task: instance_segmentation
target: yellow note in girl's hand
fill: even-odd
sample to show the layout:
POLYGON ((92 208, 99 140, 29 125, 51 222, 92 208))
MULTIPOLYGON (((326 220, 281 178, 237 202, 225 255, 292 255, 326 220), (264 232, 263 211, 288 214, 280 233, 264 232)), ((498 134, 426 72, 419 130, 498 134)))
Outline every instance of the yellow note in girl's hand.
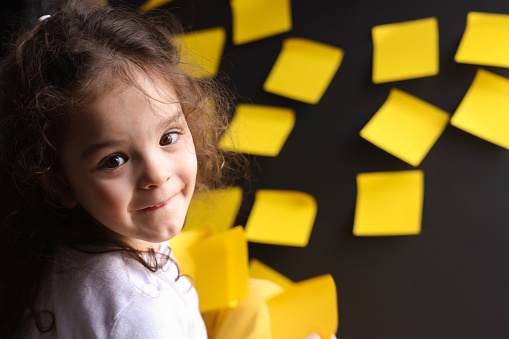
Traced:
POLYGON ((284 290, 296 284, 291 280, 285 276, 268 266, 256 259, 251 259, 249 266, 249 274, 250 278, 261 279, 265 279, 273 282, 281 286, 284 290))
POLYGON ((215 233, 214 229, 210 227, 201 227, 203 228, 194 229, 190 231, 186 232, 182 232, 176 236, 169 240, 172 249, 172 253, 177 260, 179 264, 180 273, 194 277, 195 267, 192 259, 189 254, 189 248, 196 243, 214 235, 215 233))
POLYGON ((329 338, 332 334, 337 332, 338 322, 337 299, 336 289, 334 281, 331 275, 327 274, 322 276, 306 280, 295 284, 290 288, 270 299, 267 302, 269 308, 271 325, 272 339, 301 339, 314 332, 318 333, 323 338, 329 338))
POLYGON ((200 311, 204 312, 219 308, 231 306, 247 295, 248 291, 248 256, 247 243, 242 226, 238 226, 223 232, 201 240, 190 246, 188 252, 193 263, 194 267, 194 283, 200 299, 200 311))

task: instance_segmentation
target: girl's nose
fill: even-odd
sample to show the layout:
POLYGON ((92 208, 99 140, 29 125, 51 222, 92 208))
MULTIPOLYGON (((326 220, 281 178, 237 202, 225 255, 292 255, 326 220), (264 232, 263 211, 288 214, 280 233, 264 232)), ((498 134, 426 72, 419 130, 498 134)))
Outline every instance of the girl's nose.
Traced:
POLYGON ((139 178, 139 184, 142 189, 151 189, 155 188, 160 187, 171 178, 171 173, 170 166, 164 161, 156 156, 148 157, 150 156, 145 156, 141 161, 141 174, 139 178))

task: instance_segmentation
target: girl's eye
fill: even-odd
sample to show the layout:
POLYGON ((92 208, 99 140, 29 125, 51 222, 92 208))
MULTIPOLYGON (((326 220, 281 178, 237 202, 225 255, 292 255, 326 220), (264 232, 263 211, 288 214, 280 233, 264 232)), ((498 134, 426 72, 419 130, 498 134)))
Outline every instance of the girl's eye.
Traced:
POLYGON ((161 137, 160 144, 162 146, 164 146, 174 144, 178 139, 181 133, 179 132, 170 132, 165 134, 161 137))
POLYGON ((118 154, 114 154, 106 158, 102 164, 102 167, 108 169, 114 169, 122 165, 128 160, 124 158, 124 156, 118 154))

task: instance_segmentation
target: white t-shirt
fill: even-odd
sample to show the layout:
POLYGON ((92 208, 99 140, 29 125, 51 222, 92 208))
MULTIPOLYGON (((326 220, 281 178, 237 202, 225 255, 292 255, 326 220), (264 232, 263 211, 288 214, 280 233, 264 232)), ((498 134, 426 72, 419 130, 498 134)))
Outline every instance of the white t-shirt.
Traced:
MULTIPOLYGON (((52 311, 55 318, 55 331, 47 333, 39 333, 32 320, 28 327, 28 338, 38 339, 61 338, 170 338, 174 339, 187 338, 200 339, 208 337, 198 306, 198 299, 196 291, 190 282, 184 277, 178 278, 177 266, 169 260, 162 270, 151 272, 138 262, 119 252, 112 252, 98 255, 73 252, 79 267, 62 273, 52 273, 43 287, 37 304, 39 309, 52 311)), ((170 254, 169 244, 165 241, 161 246, 161 253, 170 254)))

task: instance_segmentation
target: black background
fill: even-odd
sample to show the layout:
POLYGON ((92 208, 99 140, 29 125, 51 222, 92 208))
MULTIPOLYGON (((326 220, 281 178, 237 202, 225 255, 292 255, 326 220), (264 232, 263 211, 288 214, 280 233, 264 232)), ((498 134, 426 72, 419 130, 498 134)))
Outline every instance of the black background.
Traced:
MULTIPOLYGON (((347 339, 362 338, 509 338, 509 267, 506 262, 509 257, 509 151, 449 125, 419 167, 425 174, 425 191, 421 234, 416 236, 374 237, 353 237, 352 232, 356 193, 355 174, 366 172, 408 170, 415 168, 362 139, 358 133, 388 97, 389 90, 395 87, 414 95, 452 114, 460 103, 480 66, 454 63, 454 56, 464 30, 468 11, 509 14, 509 0, 417 1, 400 0, 314 1, 292 0, 293 28, 290 32, 238 46, 231 45, 231 9, 227 0, 176 0, 165 6, 179 15, 187 29, 201 29, 222 26, 227 29, 227 42, 221 67, 239 102, 289 107, 296 111, 296 125, 277 158, 253 157, 258 166, 246 193, 246 198, 237 222, 245 225, 256 189, 286 189, 307 192, 318 200, 318 213, 308 247, 302 248, 249 243, 250 256, 259 259, 296 282, 331 272, 337 285, 339 316, 339 337, 347 339), (371 82, 372 60, 371 28, 376 25, 424 18, 437 16, 439 26, 440 72, 437 76, 376 85, 371 82), (261 87, 281 49, 282 41, 289 37, 303 37, 340 47, 346 52, 341 66, 318 105, 310 105, 264 92, 261 87)), ((3 5, 2 17, 7 17, 12 26, 20 19, 11 15, 21 9, 14 2, 10 9, 3 5)), ((482 67, 492 72, 509 77, 508 68, 482 67)), ((144 1, 132 0, 128 4, 135 8, 144 1)))

